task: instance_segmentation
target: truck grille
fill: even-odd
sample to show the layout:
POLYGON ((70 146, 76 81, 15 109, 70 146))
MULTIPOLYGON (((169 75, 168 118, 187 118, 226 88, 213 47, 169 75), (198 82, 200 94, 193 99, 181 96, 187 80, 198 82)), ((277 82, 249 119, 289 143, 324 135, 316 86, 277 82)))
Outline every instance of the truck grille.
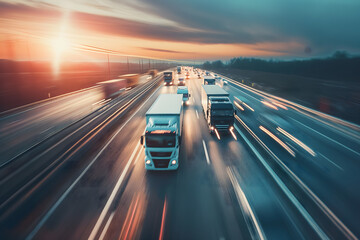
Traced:
POLYGON ((154 157, 170 157, 172 153, 173 152, 150 152, 151 156, 154 157))
POLYGON ((153 161, 156 169, 157 168, 168 168, 168 167, 170 160, 171 159, 153 159, 153 161))

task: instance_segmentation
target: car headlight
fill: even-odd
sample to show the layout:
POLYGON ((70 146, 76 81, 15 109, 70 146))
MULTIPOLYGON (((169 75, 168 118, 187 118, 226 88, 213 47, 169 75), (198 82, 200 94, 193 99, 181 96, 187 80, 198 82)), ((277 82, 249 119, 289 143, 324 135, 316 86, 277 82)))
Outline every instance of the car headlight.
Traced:
POLYGON ((152 164, 151 163, 151 162, 148 158, 148 161, 147 159, 145 163, 148 165, 152 164))
POLYGON ((176 160, 172 160, 171 164, 174 165, 176 165, 177 161, 176 160))
POLYGON ((230 130, 233 130, 235 128, 232 126, 231 125, 230 130))

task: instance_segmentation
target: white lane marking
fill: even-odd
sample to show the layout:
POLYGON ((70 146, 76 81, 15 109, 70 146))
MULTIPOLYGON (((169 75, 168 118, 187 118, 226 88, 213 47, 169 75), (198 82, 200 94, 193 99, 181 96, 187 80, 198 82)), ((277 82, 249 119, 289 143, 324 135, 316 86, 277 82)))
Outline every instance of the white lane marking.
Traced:
POLYGON ((139 151, 139 152, 136 158, 135 159, 134 164, 135 166, 140 158, 140 156, 143 152, 143 151, 139 151))
POLYGON ((104 219, 108 212, 113 201, 114 200, 117 193, 120 188, 123 181, 133 159, 134 159, 135 155, 138 150, 140 143, 138 143, 132 154, 129 159, 116 184, 104 207, 88 239, 88 240, 92 240, 95 239, 99 229, 102 224, 104 219))
POLYGON ((112 212, 112 213, 109 218, 99 238, 99 240, 103 240, 107 231, 109 227, 113 217, 114 217, 115 212, 112 212))
POLYGON ((335 140, 325 135, 310 127, 293 118, 290 118, 293 120, 303 126, 316 133, 329 140, 330 141, 331 141, 343 147, 357 155, 360 156, 360 154, 356 151, 350 148, 335 140))
POLYGON ((205 142, 206 141, 202 140, 204 150, 207 162, 208 165, 210 165, 210 161, 209 158, 208 153, 205 142))
POLYGON ((336 167, 343 171, 344 171, 343 168, 338 165, 331 160, 321 153, 318 154, 322 157, 323 157, 323 158, 331 163, 336 167))
MULTIPOLYGON (((241 120, 240 121, 240 122, 247 130, 260 144, 277 162, 286 172, 288 172, 291 177, 303 190, 306 194, 310 196, 312 199, 318 206, 328 217, 345 236, 350 239, 357 239, 353 233, 347 227, 321 200, 302 180, 283 163, 265 144, 259 139, 245 123, 241 120)), ((236 125, 235 128, 236 128, 238 132, 239 130, 236 125)), ((240 135, 244 136, 243 134, 240 135)), ((265 162, 264 158, 263 161, 265 162)))
POLYGON ((145 104, 160 88, 159 86, 158 89, 153 92, 134 113, 121 127, 110 139, 100 151, 89 164, 78 177, 71 185, 56 202, 40 221, 33 230, 26 238, 26 240, 31 240, 41 228, 57 208, 68 195, 75 186, 89 169, 108 146, 113 140, 122 130, 127 124, 138 112, 145 104))
POLYGON ((227 172, 230 179, 233 187, 235 191, 237 199, 239 204, 245 212, 251 219, 252 220, 252 224, 255 226, 256 230, 258 236, 253 236, 253 239, 260 239, 262 240, 266 239, 265 235, 248 201, 246 197, 246 196, 242 190, 238 181, 234 175, 233 170, 228 167, 226 168, 227 172))
POLYGON ((266 161, 260 154, 247 138, 245 136, 235 124, 235 128, 243 139, 244 139, 247 144, 266 169, 270 174, 275 181, 282 190, 295 206, 302 215, 307 221, 314 230, 319 236, 322 239, 329 239, 328 237, 318 225, 308 212, 306 210, 292 193, 286 186, 283 182, 276 174, 272 169, 267 163, 266 161))
POLYGON ((196 115, 199 120, 199 118, 198 111, 196 109, 195 112, 196 110, 196 115))

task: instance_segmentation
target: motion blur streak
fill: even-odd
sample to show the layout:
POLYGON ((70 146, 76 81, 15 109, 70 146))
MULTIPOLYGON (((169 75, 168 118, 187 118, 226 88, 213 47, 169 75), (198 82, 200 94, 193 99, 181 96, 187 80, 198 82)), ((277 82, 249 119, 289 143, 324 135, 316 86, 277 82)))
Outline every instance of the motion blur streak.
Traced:
POLYGON ((245 106, 249 109, 254 112, 255 110, 248 105, 249 104, 243 103, 244 105, 245 106))
POLYGON ((165 222, 167 207, 167 200, 165 196, 165 199, 163 209, 162 215, 161 226, 160 231, 159 240, 162 240, 163 238, 164 230, 165 226, 165 222))
POLYGON ((287 110, 289 109, 285 106, 275 101, 272 102, 272 103, 277 106, 285 110, 287 110))
POLYGON ((310 148, 301 141, 296 138, 292 135, 287 132, 281 128, 279 127, 277 127, 277 130, 282 133, 293 141, 301 147, 308 152, 313 156, 316 156, 316 153, 310 148))
POLYGON ((265 240, 266 238, 260 225, 244 193, 241 188, 239 183, 236 178, 236 174, 233 172, 236 171, 227 166, 226 170, 229 177, 231 181, 233 187, 235 191, 238 202, 242 208, 242 212, 243 210, 250 218, 252 222, 252 225, 255 227, 256 231, 256 236, 252 236, 253 239, 258 239, 265 240))
MULTIPOLYGON (((328 237, 307 211, 293 194, 286 186, 284 183, 274 171, 268 164, 264 158, 259 153, 254 146, 242 132, 237 128, 239 127, 235 127, 237 130, 239 134, 245 141, 259 160, 270 174, 275 181, 282 190, 291 201, 297 209, 302 215, 318 235, 321 239, 329 239, 328 237)), ((254 136, 259 143, 261 143, 261 140, 247 127, 245 123, 244 123, 239 119, 241 124, 254 136)))
POLYGON ((235 106, 242 111, 244 111, 244 108, 236 102, 234 101, 235 106))
POLYGON ((237 140, 237 138, 235 134, 233 129, 230 129, 230 132, 235 140, 237 140))
POLYGON ((220 140, 221 139, 219 134, 216 128, 214 130, 218 139, 220 140))
POLYGON ((259 128, 267 134, 273 139, 277 142, 287 151, 294 157, 295 157, 295 152, 293 151, 282 141, 272 133, 264 127, 263 126, 259 126, 259 128))
POLYGON ((135 148, 123 171, 118 180, 102 211, 90 235, 88 239, 91 240, 95 239, 95 238, 102 223, 109 210, 110 207, 123 181, 133 159, 140 146, 140 143, 138 143, 135 148))
POLYGON ((278 108, 272 104, 266 101, 261 101, 263 104, 270 108, 275 109, 273 110, 278 110, 278 108))
MULTIPOLYGON (((139 201, 140 195, 137 196, 134 206, 133 207, 133 208, 130 219, 128 219, 129 215, 127 217, 125 221, 124 227, 125 227, 127 223, 128 225, 126 229, 125 235, 123 239, 128 239, 128 236, 131 225, 132 227, 133 218, 134 220, 135 211, 137 210, 137 206, 139 201)), ((129 239, 132 239, 132 236, 130 236, 129 239)), ((131 209, 132 208, 128 209, 131 210, 131 209)), ((129 212, 130 214, 130 211, 129 212)))

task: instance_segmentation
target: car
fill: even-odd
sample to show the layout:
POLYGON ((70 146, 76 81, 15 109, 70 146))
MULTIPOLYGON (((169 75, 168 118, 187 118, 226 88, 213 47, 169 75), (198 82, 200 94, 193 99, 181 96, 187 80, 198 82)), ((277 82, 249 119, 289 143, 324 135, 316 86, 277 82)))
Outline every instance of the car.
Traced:
POLYGON ((184 86, 185 85, 185 81, 184 77, 179 77, 178 80, 178 85, 180 86, 184 86))

